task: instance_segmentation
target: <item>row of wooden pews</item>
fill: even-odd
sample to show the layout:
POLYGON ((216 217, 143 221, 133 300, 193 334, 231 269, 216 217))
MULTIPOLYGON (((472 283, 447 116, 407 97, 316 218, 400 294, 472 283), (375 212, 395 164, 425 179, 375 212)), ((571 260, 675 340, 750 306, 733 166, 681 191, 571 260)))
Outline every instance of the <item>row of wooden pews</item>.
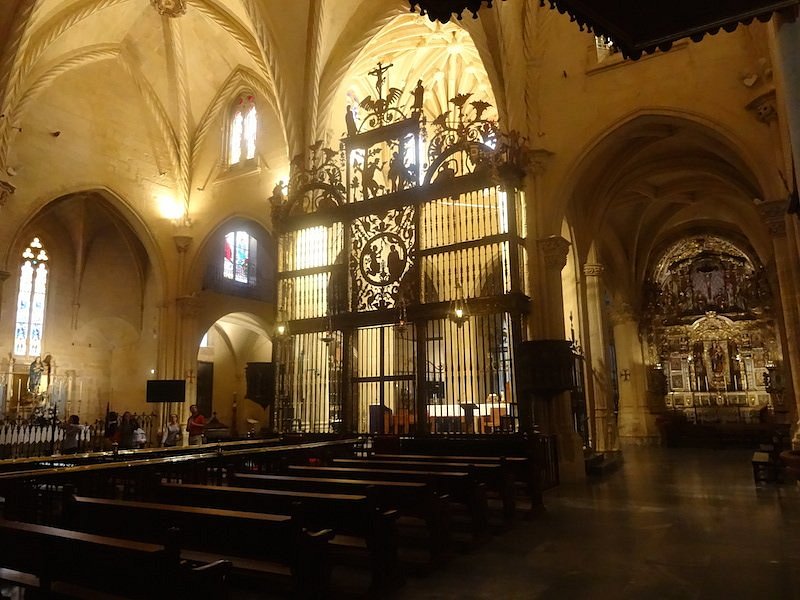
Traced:
POLYGON ((164 543, 143 543, 131 540, 83 533, 70 529, 1 519, 0 528, 0 580, 30 592, 30 597, 103 599, 126 598, 177 598, 185 593, 194 598, 216 598, 225 592, 225 583, 232 565, 224 560, 196 561, 186 559, 177 542, 177 531, 168 529, 160 536, 164 543))
MULTIPOLYGON (((314 598, 371 596, 400 587, 407 576, 435 571, 455 549, 470 549, 513 523, 522 503, 537 507, 538 492, 530 486, 528 457, 518 457, 392 453, 343 455, 339 447, 321 447, 317 455, 289 449, 283 454, 271 450, 209 457, 206 468, 198 468, 196 458, 183 461, 149 462, 135 486, 117 486, 101 494, 97 485, 57 485, 61 497, 56 527, 4 521, 0 526, 0 542, 6 549, 24 542, 28 526, 47 529, 36 534, 96 541, 130 546, 131 560, 109 551, 109 555, 143 568, 147 559, 136 554, 143 548, 172 557, 137 589, 108 585, 89 586, 118 594, 110 597, 167 597, 162 592, 175 582, 194 591, 192 598, 236 598, 246 589, 256 596, 314 598)), ((35 576, 35 583, 51 589, 54 581, 88 586, 84 567, 71 580, 63 575, 65 562, 53 571, 33 559, 39 550, 32 552, 28 561, 3 557, 0 570, 35 576)), ((58 554, 71 555, 63 542, 52 543, 58 554)), ((98 550, 94 568, 107 562, 98 550)), ((13 580, 12 573, 0 574, 0 579, 13 580)), ((105 467, 92 467, 92 474, 105 467)), ((76 593, 64 597, 85 597, 76 593)))

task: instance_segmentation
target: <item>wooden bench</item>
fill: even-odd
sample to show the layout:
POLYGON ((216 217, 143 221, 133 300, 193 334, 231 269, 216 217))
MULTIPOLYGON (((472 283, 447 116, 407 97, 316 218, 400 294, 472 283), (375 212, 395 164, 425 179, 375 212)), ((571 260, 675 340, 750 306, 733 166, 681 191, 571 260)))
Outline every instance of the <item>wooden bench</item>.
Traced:
POLYGON ((328 592, 328 541, 334 537, 330 529, 312 532, 300 528, 290 516, 144 502, 81 497, 66 491, 64 503, 65 526, 89 532, 151 542, 160 541, 170 528, 177 527, 181 533, 181 546, 185 548, 183 555, 188 558, 206 560, 211 557, 223 557, 231 562, 234 574, 239 578, 252 580, 275 576, 289 580, 295 596, 306 598, 323 598, 328 592))
POLYGON ((165 502, 210 507, 223 507, 234 510, 290 514, 304 527, 309 529, 332 528, 336 533, 330 543, 337 555, 352 555, 352 551, 366 551, 368 555, 373 588, 384 588, 402 582, 397 560, 396 510, 379 510, 372 500, 363 495, 301 492, 190 484, 162 483, 156 491, 159 499, 165 502))
POLYGON ((406 453, 399 454, 377 453, 370 457, 376 460, 402 460, 475 464, 501 464, 512 473, 516 482, 527 483, 529 479, 530 458, 517 456, 487 456, 465 455, 433 455, 406 453))
POLYGON ((479 482, 470 474, 464 471, 452 472, 447 471, 387 469, 339 466, 331 467, 320 467, 293 465, 288 467, 288 474, 313 477, 338 477, 354 479, 430 483, 436 491, 449 495, 450 501, 466 506, 471 520, 473 533, 476 539, 484 539, 488 532, 488 507, 484 484, 479 482))
POLYGON ((544 481, 556 480, 550 484, 557 484, 557 457, 549 457, 547 450, 546 436, 537 434, 487 435, 429 436, 402 439, 397 436, 380 436, 374 440, 374 454, 386 454, 421 455, 447 457, 503 457, 513 466, 517 479, 525 484, 534 512, 544 510, 542 493, 544 481))
POLYGON ((18 585, 25 583, 22 578, 26 574, 28 588, 38 584, 38 592, 48 598, 56 593, 85 598, 101 596, 87 590, 96 590, 124 598, 176 598, 185 593, 194 598, 221 597, 231 565, 226 561, 198 564, 182 560, 181 552, 176 540, 177 530, 172 530, 165 546, 96 535, 59 528, 15 521, 0 520, 0 562, 9 581, 18 585))
POLYGON ((449 535, 449 522, 447 518, 447 510, 448 496, 439 494, 428 483, 317 477, 308 477, 289 475, 267 475, 244 473, 229 473, 229 479, 231 486, 295 491, 333 493, 360 494, 372 498, 379 509, 397 509, 401 515, 408 515, 424 521, 429 535, 431 559, 439 557, 448 545, 449 535))
POLYGON ((422 461, 416 460, 411 456, 404 459, 395 458, 381 459, 377 458, 361 459, 334 459, 331 465, 349 467, 411 470, 430 471, 458 471, 465 470, 487 486, 487 489, 497 493, 503 504, 503 515, 508 521, 514 518, 516 506, 514 480, 511 472, 498 462, 479 462, 457 461, 450 462, 440 461, 422 461))

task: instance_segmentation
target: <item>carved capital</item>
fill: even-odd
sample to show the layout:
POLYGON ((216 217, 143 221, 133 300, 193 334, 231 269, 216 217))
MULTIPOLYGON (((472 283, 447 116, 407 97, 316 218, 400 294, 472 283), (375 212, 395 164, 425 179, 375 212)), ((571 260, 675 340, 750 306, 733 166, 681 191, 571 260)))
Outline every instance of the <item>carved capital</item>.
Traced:
POLYGON ((190 317, 192 318, 198 316, 200 309, 200 301, 194 296, 188 295, 190 296, 181 296, 176 299, 176 302, 180 312, 184 317, 190 317))
POLYGON ((584 264, 583 270, 585 275, 588 277, 600 277, 604 270, 603 265, 599 264, 584 264))
POLYGON ((767 227, 769 232, 772 237, 786 237, 786 220, 787 202, 783 200, 766 202, 758 205, 758 211, 762 220, 767 227))
POLYGON ((570 242, 560 236, 553 235, 546 238, 539 239, 537 242, 546 267, 549 270, 553 269, 562 270, 566 265, 570 242))
POLYGON ((15 186, 9 182, 0 180, 0 207, 4 207, 9 198, 15 191, 15 186))
POLYGON ((552 161, 554 153, 545 149, 541 148, 531 150, 529 154, 529 167, 530 173, 536 176, 542 175, 546 170, 552 161))
POLYGON ((777 120, 778 115, 777 111, 775 90, 773 89, 757 97, 746 105, 746 109, 752 112, 757 119, 762 123, 769 124, 777 120))
POLYGON ((160 15, 175 18, 184 15, 186 11, 186 0, 151 0, 152 6, 157 10, 160 15))
POLYGON ((187 251, 193 239, 191 236, 185 235, 174 235, 173 238, 178 253, 183 254, 187 251))
POLYGON ((633 322, 637 322, 637 316, 632 306, 626 302, 616 302, 609 307, 609 316, 613 326, 615 326, 627 324, 633 322))
POLYGON ((10 272, 2 270, 0 270, 0 285, 6 281, 10 276, 10 272))

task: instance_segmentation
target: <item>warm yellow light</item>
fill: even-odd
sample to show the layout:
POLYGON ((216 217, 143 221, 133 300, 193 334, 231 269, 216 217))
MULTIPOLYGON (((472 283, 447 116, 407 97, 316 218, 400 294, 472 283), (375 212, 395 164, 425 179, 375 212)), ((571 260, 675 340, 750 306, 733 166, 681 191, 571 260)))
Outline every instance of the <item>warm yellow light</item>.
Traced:
POLYGON ((276 328, 276 332, 278 336, 284 336, 286 332, 286 325, 284 324, 278 324, 276 328))
POLYGON ((164 218, 172 220, 179 220, 183 218, 184 214, 184 208, 180 202, 173 196, 167 193, 161 193, 155 197, 158 205, 159 211, 164 218))
POLYGON ((462 319, 464 315, 464 310, 460 307, 455 309, 455 314, 456 318, 461 319, 462 319))

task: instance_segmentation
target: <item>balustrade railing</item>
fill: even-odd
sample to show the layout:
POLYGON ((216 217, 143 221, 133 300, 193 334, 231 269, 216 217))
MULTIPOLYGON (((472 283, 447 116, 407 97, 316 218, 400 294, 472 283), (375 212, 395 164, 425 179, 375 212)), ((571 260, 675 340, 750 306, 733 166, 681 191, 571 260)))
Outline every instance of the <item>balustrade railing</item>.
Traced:
MULTIPOLYGON (((25 421, 0 421, 0 460, 49 456, 61 453, 65 433, 64 422, 56 420, 42 418, 33 422, 25 421)), ((99 419, 91 423, 84 423, 84 428, 78 435, 78 452, 91 452, 110 449, 110 442, 105 438, 106 426, 105 420, 99 419)), ((145 432, 146 440, 144 447, 154 447, 160 445, 158 434, 160 427, 160 420, 157 414, 134 414, 133 417, 145 432)))

